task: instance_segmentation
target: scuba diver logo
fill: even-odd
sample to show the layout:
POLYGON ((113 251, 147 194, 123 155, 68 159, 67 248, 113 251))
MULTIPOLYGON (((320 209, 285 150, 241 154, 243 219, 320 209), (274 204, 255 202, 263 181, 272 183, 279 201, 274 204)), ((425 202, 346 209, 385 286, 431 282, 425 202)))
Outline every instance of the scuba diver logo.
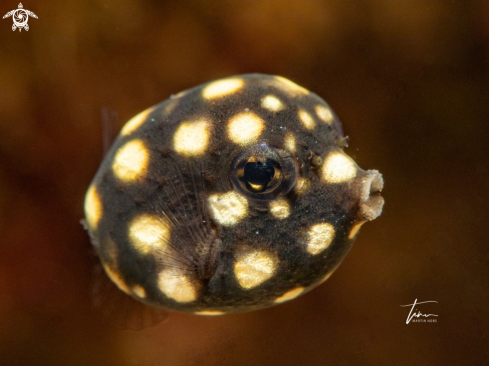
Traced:
POLYGON ((23 9, 23 7, 22 3, 19 3, 18 8, 9 12, 3 16, 3 19, 12 16, 14 25, 13 23, 12 30, 14 31, 18 28, 20 32, 23 27, 27 32, 29 29, 29 27, 27 23, 28 21, 29 15, 35 18, 38 18, 37 15, 32 12, 28 10, 23 9))

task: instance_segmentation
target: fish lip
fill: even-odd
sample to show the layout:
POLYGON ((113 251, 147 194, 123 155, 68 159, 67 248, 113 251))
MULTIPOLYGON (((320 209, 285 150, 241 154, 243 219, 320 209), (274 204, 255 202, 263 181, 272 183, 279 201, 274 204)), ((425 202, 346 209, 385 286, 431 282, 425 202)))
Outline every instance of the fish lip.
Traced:
POLYGON ((383 197, 380 194, 384 186, 384 181, 382 175, 376 170, 368 170, 362 180, 360 191, 360 201, 358 215, 361 219, 371 221, 381 215, 383 209, 384 201, 383 197))

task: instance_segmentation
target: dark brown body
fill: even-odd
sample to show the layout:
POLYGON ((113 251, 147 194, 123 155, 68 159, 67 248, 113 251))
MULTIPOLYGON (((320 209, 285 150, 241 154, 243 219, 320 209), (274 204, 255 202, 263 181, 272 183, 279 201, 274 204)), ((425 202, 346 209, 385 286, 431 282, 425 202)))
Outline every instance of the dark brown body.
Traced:
POLYGON ((377 171, 362 171, 342 151, 343 136, 339 120, 322 99, 285 79, 266 75, 252 74, 225 79, 219 90, 219 84, 205 84, 182 93, 152 108, 128 123, 105 158, 87 195, 85 208, 90 231, 101 260, 109 275, 122 290, 146 303, 175 310, 211 314, 255 310, 288 300, 311 289, 325 280, 340 263, 350 248, 360 225, 380 215, 383 199, 376 193, 382 189, 382 177, 377 171), (259 187, 247 182, 242 169, 232 170, 233 158, 245 162, 271 161, 276 165, 273 179, 259 187), (135 141, 140 144, 132 149, 123 150, 128 144, 135 141))

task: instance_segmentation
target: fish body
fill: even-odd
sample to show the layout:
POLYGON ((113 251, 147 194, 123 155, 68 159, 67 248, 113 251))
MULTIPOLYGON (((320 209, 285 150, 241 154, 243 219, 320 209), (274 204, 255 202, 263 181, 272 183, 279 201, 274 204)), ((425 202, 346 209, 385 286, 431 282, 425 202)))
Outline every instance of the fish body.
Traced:
POLYGON ((317 95, 282 77, 259 74, 248 74, 221 79, 192 88, 138 114, 125 125, 105 157, 86 194, 85 213, 89 233, 108 277, 126 294, 147 305, 204 315, 214 315, 255 310, 284 302, 305 293, 325 281, 338 266, 349 250, 362 224, 379 216, 384 202, 379 193, 383 187, 382 175, 374 170, 363 171, 343 150, 345 140, 339 120, 327 103, 317 95))

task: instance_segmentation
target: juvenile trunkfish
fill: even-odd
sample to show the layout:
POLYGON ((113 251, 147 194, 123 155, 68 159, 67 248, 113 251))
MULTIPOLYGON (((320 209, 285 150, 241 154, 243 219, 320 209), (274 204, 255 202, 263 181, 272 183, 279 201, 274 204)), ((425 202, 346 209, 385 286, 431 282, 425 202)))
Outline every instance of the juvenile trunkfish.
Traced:
POLYGON ((342 150, 346 143, 340 121, 325 101, 315 94, 282 77, 259 74, 246 74, 210 82, 182 92, 161 103, 142 112, 126 123, 104 159, 86 194, 84 207, 87 227, 94 246, 107 275, 124 293, 149 306, 204 315, 215 315, 256 310, 285 302, 309 291, 327 279, 343 260, 363 224, 381 215, 384 199, 379 195, 383 187, 383 176, 376 170, 363 170, 342 150))

